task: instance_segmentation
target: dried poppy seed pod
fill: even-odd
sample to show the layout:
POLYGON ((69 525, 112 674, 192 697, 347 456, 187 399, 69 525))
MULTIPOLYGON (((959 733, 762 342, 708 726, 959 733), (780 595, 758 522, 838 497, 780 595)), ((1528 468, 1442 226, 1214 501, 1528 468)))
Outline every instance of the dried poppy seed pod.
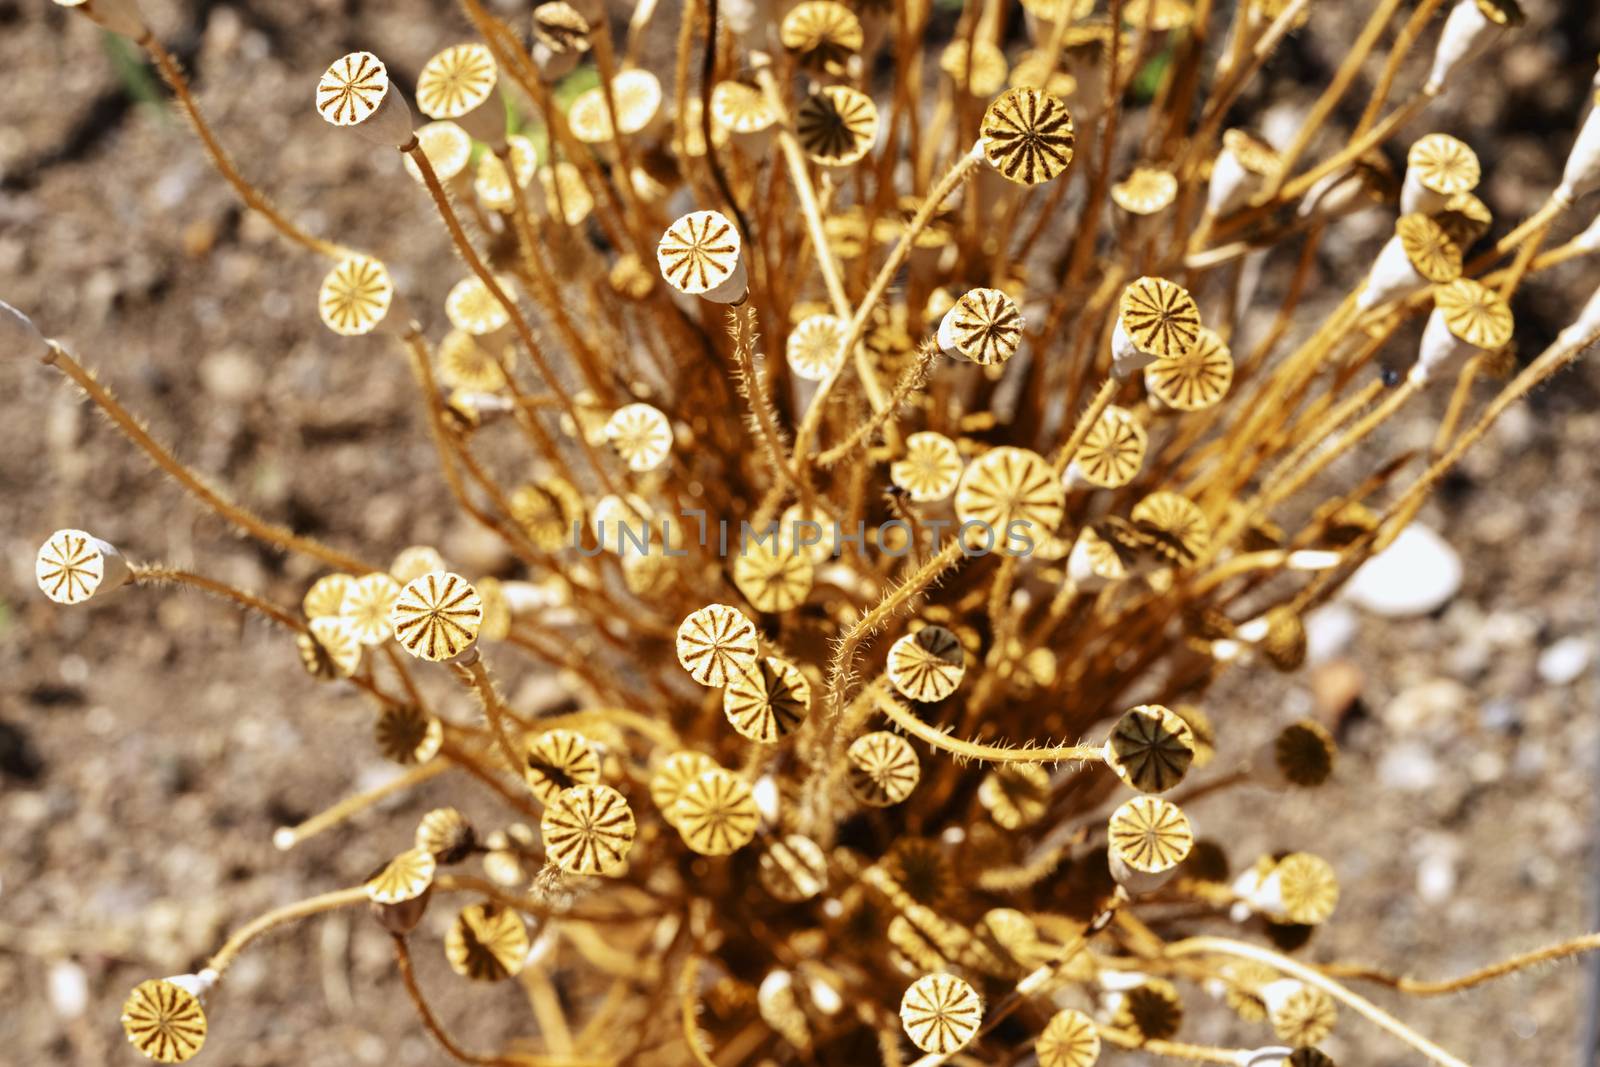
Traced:
POLYGON ((1435 307, 1429 318, 1420 344, 1418 360, 1409 373, 1410 380, 1420 385, 1426 384, 1442 371, 1477 352, 1498 350, 1510 342, 1514 326, 1512 312, 1507 302, 1492 289, 1472 279, 1460 278, 1435 290, 1435 307))
POLYGON ((340 261, 325 275, 319 291, 318 306, 322 321, 328 329, 342 336, 359 336, 371 332, 384 322, 394 300, 394 288, 386 267, 378 260, 362 256, 353 256, 340 261))
POLYGON ((1194 760, 1196 745, 1192 729, 1180 716, 1160 705, 1141 705, 1128 711, 1118 721, 1104 745, 1104 760, 1117 776, 1133 788, 1143 793, 1163 793, 1175 787, 1183 780, 1194 760))
POLYGON ((1119 301, 1117 320, 1112 338, 1113 374, 1118 380, 1125 380, 1159 358, 1174 358, 1186 352, 1198 342, 1201 323, 1198 307, 1186 289, 1164 278, 1144 276, 1126 287, 1119 301))
POLYGON ((459 975, 475 981, 500 981, 520 973, 527 961, 530 944, 525 924, 516 910, 494 902, 486 902, 469 906, 461 911, 445 938, 445 954, 451 968, 459 975))
POLYGON ((1407 167, 1400 194, 1401 212, 1434 214, 1444 209, 1451 197, 1476 188, 1481 178, 1481 164, 1471 147, 1459 139, 1444 133, 1431 133, 1417 140, 1408 150, 1407 167))
POLYGON ((1115 489, 1127 484, 1137 476, 1146 454, 1148 439, 1145 429, 1128 410, 1110 404, 1090 429, 1078 451, 1064 472, 1064 486, 1070 490, 1098 488, 1115 489))
POLYGON ((140 43, 150 35, 150 31, 135 0, 55 0, 56 5, 80 12, 103 29, 140 43))
POLYGON ((422 920, 430 897, 437 861, 432 853, 422 848, 414 848, 396 856, 388 863, 378 868, 367 880, 364 887, 375 917, 385 929, 394 934, 409 934, 422 920))
POLYGON ((1314 720, 1303 719, 1289 725, 1264 744, 1251 764, 1255 778, 1268 788, 1314 788, 1322 785, 1331 777, 1337 757, 1336 741, 1324 726, 1314 720))
POLYGON ((738 305, 743 303, 748 293, 748 280, 742 254, 742 242, 738 232, 731 222, 718 211, 707 210, 692 212, 680 217, 664 232, 657 249, 658 267, 669 284, 680 292, 719 303, 738 305))
POLYGON ((1337 1011, 1334 1001, 1326 992, 1293 979, 1280 979, 1268 983, 1259 990, 1259 996, 1267 1009, 1268 1017, 1277 1038, 1297 1046, 1310 1046, 1322 1040, 1332 1031, 1337 1021, 1337 1011))
POLYGON ((28 316, 4 301, 0 301, 0 358, 9 359, 24 356, 45 359, 51 351, 50 344, 28 316))
POLYGON ((1392 168, 1380 151, 1368 152, 1348 168, 1340 169, 1321 178, 1306 192, 1297 209, 1297 215, 1303 219, 1315 217, 1327 221, 1339 219, 1364 209, 1393 202, 1398 193, 1398 184, 1392 168))
POLYGON ((1014 88, 1001 95, 986 111, 980 129, 980 148, 984 157, 994 169, 1012 182, 1029 186, 1046 183, 1067 169, 1073 158, 1075 135, 1071 116, 1065 104, 1051 93, 1029 88, 1014 88))
POLYGON ((1396 225, 1396 232, 1384 246, 1373 265, 1357 299, 1357 309, 1366 311, 1386 302, 1403 298, 1421 290, 1431 283, 1446 283, 1459 277, 1462 265, 1461 249, 1438 221, 1421 212, 1401 216, 1396 225))
POLYGON ((986 366, 1002 364, 1017 352, 1025 322, 1014 301, 999 289, 977 288, 965 292, 942 317, 937 333, 937 344, 944 355, 986 366))
POLYGON ((414 840, 415 847, 429 852, 441 866, 459 862, 478 849, 478 839, 473 826, 461 812, 454 808, 446 807, 431 810, 421 819, 415 831, 414 840))
POLYGON ((1326 861, 1312 854, 1300 852, 1287 855, 1267 869, 1253 868, 1234 883, 1234 891, 1250 909, 1278 921, 1304 925, 1319 925, 1331 917, 1339 899, 1339 887, 1336 874, 1326 861))
POLYGON ((983 1002, 974 987, 951 974, 935 973, 918 978, 904 993, 899 1010, 902 1028, 916 1047, 927 1053, 949 1055, 965 1047, 976 1035, 983 1018, 983 1002))
POLYGON ((795 117, 795 130, 798 141, 810 160, 824 167, 848 167, 863 158, 876 140, 879 129, 879 118, 876 104, 864 93, 849 86, 827 86, 809 96, 798 106, 795 117))
POLYGON ((1458 0, 1448 16, 1436 49, 1432 66, 1422 92, 1429 96, 1437 96, 1452 75, 1462 66, 1487 50, 1503 29, 1522 24, 1523 15, 1515 0, 1458 0))
POLYGON ((462 577, 452 572, 442 570, 428 573, 406 584, 390 609, 389 620, 395 640, 413 656, 435 662, 468 657, 473 651, 483 619, 482 602, 473 586, 462 577))
POLYGON ((1194 835, 1189 820, 1177 805, 1155 796, 1141 795, 1126 802, 1114 811, 1108 823, 1108 857, 1111 876, 1130 893, 1136 895, 1155 891, 1172 878, 1194 844, 1194 835))
POLYGON ((573 69, 581 56, 590 49, 591 22, 580 12, 567 2, 540 3, 532 12, 532 42, 530 53, 539 69, 541 77, 548 82, 557 80, 573 69))
POLYGON ((636 823, 631 809, 620 792, 603 784, 577 785, 561 791, 546 807, 541 820, 541 832, 548 858, 565 872, 586 875, 615 876, 623 872, 636 835, 636 823))
POLYGON ((320 79, 316 91, 316 108, 324 119, 332 125, 350 127, 371 144, 403 148, 414 140, 413 122, 409 107, 391 83, 385 65, 370 52, 353 52, 341 57, 329 66, 320 79))
POLYGON ((1265 142, 1239 129, 1228 129, 1223 136, 1223 148, 1216 158, 1207 191, 1207 212, 1213 216, 1225 215, 1242 207, 1281 168, 1281 161, 1276 151, 1265 142))
POLYGON ((499 70, 492 54, 486 45, 469 43, 449 47, 431 57, 418 75, 416 94, 418 108, 431 119, 453 121, 474 138, 487 144, 496 152, 506 144, 505 111, 493 97, 499 70))
POLYGON ((102 590, 110 591, 126 583, 130 577, 130 570, 125 560, 115 547, 81 530, 63 529, 55 532, 46 540, 37 553, 35 574, 37 583, 48 598, 57 603, 71 605, 85 602, 102 590))
POLYGON ((122 1007, 120 1020, 127 1040, 147 1058, 160 1063, 180 1063, 189 1060, 202 1049, 207 1035, 208 1025, 203 1000, 219 979, 218 973, 208 968, 202 972, 142 981, 130 993, 122 1007))
POLYGON ((1569 207, 1579 198, 1600 187, 1600 90, 1596 90, 1594 102, 1567 157, 1561 182, 1553 195, 1553 199, 1569 207))

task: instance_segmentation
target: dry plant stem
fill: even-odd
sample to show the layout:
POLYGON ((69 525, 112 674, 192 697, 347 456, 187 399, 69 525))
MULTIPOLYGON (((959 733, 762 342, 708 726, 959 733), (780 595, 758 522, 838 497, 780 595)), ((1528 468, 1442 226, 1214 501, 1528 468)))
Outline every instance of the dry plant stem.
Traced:
POLYGON ((1471 275, 1480 273, 1497 260, 1512 250, 1521 248, 1525 242, 1535 243, 1542 239, 1543 233, 1568 206, 1562 202, 1552 198, 1537 211, 1504 236, 1489 250, 1476 257, 1466 265, 1463 273, 1471 275))
POLYGON ((305 625, 291 613, 260 597, 219 580, 161 564, 130 563, 129 568, 132 583, 144 585, 157 585, 168 583, 184 586, 218 597, 296 633, 305 632, 305 625))
POLYGON ((1459 373, 1446 410, 1434 437, 1430 450, 1430 459, 1437 459, 1446 450, 1464 412, 1478 371, 1479 359, 1475 357, 1468 360, 1459 373))
POLYGON ((1381 380, 1375 379, 1331 410, 1300 437, 1300 441, 1291 452, 1276 465, 1262 482, 1261 491, 1265 493, 1276 488, 1299 468, 1318 445, 1383 392, 1385 388, 1381 380))
POLYGON ((858 425, 844 440, 820 454, 817 463, 819 468, 828 469, 853 454, 881 427, 887 431, 892 430, 905 402, 926 384, 939 352, 934 342, 925 341, 919 349, 915 360, 902 374, 890 396, 886 406, 858 425))
POLYGON ((754 348, 756 333, 755 311, 748 303, 729 310, 730 332, 734 342, 734 359, 739 389, 749 409, 749 421, 753 423, 761 448, 787 487, 799 493, 799 480, 790 463, 763 379, 754 364, 754 348))
POLYGON ((514 1067, 522 1061, 495 1056, 483 1056, 467 1052, 455 1043, 443 1029, 425 999, 414 974, 406 937, 395 933, 392 937, 397 965, 403 984, 424 1027, 449 1056, 458 1062, 486 1067, 514 1067))
POLYGON ((1433 16, 1446 0, 1422 0, 1397 36, 1383 69, 1372 91, 1367 104, 1355 127, 1353 136, 1358 137, 1372 127, 1387 99, 1402 64, 1416 40, 1427 27, 1433 16))
POLYGON ((1566 959, 1591 951, 1600 950, 1600 933, 1585 935, 1505 959, 1455 978, 1436 981, 1427 981, 1394 975, 1376 968, 1358 964, 1336 964, 1320 966, 1319 970, 1330 977, 1353 979, 1381 984, 1410 995, 1428 997, 1452 994, 1537 965, 1566 959))
POLYGON ((398 677, 412 705, 425 712, 429 711, 427 703, 414 681, 409 670, 392 642, 386 641, 380 646, 388 661, 398 677))
POLYGON ((152 57, 162 78, 173 91, 181 107, 215 168, 232 187, 246 206, 260 214, 285 238, 311 251, 336 260, 352 255, 352 251, 306 232, 279 212, 269 199, 240 173, 203 116, 178 63, 154 35, 148 35, 139 42, 152 57))
POLYGON ((962 740, 924 722, 885 690, 880 682, 872 690, 873 702, 883 714, 904 731, 960 761, 984 764, 1021 763, 1036 764, 1070 762, 1095 762, 1102 758, 1103 745, 1059 745, 1035 746, 1031 741, 1015 746, 1004 746, 962 740))
POLYGON ((1262 514, 1303 487, 1328 466, 1374 430, 1419 391, 1419 386, 1410 378, 1400 385, 1377 407, 1348 430, 1328 448, 1308 461, 1298 471, 1286 478, 1274 489, 1259 494, 1256 502, 1246 510, 1252 515, 1262 514))
POLYGON ((357 886, 318 895, 268 912, 252 920, 231 935, 207 963, 207 967, 223 976, 241 952, 262 936, 280 927, 308 917, 338 909, 368 903, 365 887, 357 886))
POLYGON ((357 558, 334 549, 314 539, 296 535, 286 528, 270 523, 229 500, 202 480, 148 433, 140 420, 130 413, 98 379, 95 374, 82 366, 58 344, 51 342, 49 352, 42 361, 57 368, 80 387, 118 430, 154 461, 156 465, 219 516, 258 540, 283 550, 312 557, 336 569, 363 575, 376 569, 357 558))
POLYGON ((1195 1062, 1232 1065, 1236 1067, 1243 1063, 1248 1050, 1196 1045, 1157 1039, 1147 1040, 1137 1035, 1096 1022, 1096 1030, 1104 1041, 1122 1048, 1137 1050, 1161 1057, 1195 1062))
POLYGON ((1466 1063, 1433 1043, 1376 1005, 1319 972, 1275 951, 1248 943, 1220 937, 1200 936, 1167 945, 1164 953, 1169 957, 1207 954, 1229 956, 1264 964, 1324 992, 1442 1067, 1469 1067, 1466 1063))
POLYGON ((451 762, 444 759, 434 759, 406 770, 375 788, 343 798, 331 806, 291 827, 280 828, 274 835, 274 845, 281 850, 286 851, 309 839, 346 821, 391 796, 405 791, 448 772, 451 768, 451 762))
POLYGON ((691 953, 686 958, 679 977, 679 1007, 678 1016, 683 1040, 698 1067, 718 1067, 715 1061, 703 1046, 698 1024, 699 1007, 697 989, 702 961, 698 955, 691 953))
POLYGON ((1055 476, 1059 478, 1077 454, 1088 434, 1115 396, 1118 384, 1117 379, 1108 377, 1099 388, 1084 413, 1079 417, 1071 434, 1057 454, 1053 464, 1055 476))
POLYGON ((468 665, 458 669, 480 700, 498 748, 509 769, 514 775, 521 776, 523 760, 517 749, 513 746, 505 725, 508 712, 480 655, 468 665))

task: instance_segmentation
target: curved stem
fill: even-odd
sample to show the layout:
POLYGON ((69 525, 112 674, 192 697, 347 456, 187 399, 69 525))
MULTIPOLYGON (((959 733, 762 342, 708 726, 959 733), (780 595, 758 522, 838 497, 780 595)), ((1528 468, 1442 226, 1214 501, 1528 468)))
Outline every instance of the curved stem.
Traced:
POLYGON ((345 797, 333 805, 293 826, 279 827, 273 834, 273 846, 281 851, 288 851, 304 841, 331 828, 372 807, 389 797, 437 777, 451 769, 451 760, 435 759, 409 769, 372 789, 345 797))
POLYGON ((1461 991, 1542 963, 1558 961, 1600 949, 1600 933, 1592 933, 1511 957, 1452 979, 1428 981, 1393 975, 1376 968, 1358 964, 1335 964, 1320 966, 1319 970, 1330 977, 1350 978, 1382 984, 1403 993, 1426 997, 1445 995, 1461 991))
POLYGON ((185 586, 221 598, 249 612, 253 612, 295 633, 304 633, 307 627, 290 612, 263 598, 222 581, 192 572, 159 564, 129 563, 130 580, 135 584, 152 585, 167 583, 185 586))
POLYGON ((359 886, 321 894, 268 912, 252 920, 231 935, 206 964, 221 976, 244 949, 266 933, 304 918, 334 910, 366 903, 368 899, 365 887, 359 886))
POLYGON ((930 745, 955 757, 960 761, 992 764, 1011 763, 1048 763, 1101 761, 1103 753, 1103 745, 1065 745, 1032 747, 1030 742, 1021 747, 1004 747, 962 740, 924 722, 879 686, 873 689, 873 699, 880 711, 900 728, 930 745))

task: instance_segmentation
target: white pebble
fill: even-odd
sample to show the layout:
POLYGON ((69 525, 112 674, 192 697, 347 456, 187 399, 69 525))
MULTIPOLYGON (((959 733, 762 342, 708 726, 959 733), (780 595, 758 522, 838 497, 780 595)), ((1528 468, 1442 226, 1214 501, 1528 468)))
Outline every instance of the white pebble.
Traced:
POLYGON ((1384 617, 1409 617, 1429 614, 1441 607, 1457 594, 1461 586, 1463 570, 1459 555, 1441 536, 1421 524, 1414 523, 1404 529, 1386 549, 1365 563, 1344 587, 1343 596, 1359 607, 1384 617))
POLYGON ((1554 686, 1565 686, 1577 680, 1589 669, 1594 657, 1594 646, 1590 640, 1574 636, 1557 641, 1542 651, 1538 658, 1537 669, 1539 676, 1546 684, 1554 686))

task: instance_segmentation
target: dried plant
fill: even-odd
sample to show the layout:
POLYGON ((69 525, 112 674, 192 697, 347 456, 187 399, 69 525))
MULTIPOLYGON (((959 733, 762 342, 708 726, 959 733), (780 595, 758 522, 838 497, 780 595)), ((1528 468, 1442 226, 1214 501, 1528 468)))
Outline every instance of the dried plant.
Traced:
POLYGON ((1513 0, 1464 0, 1423 2, 1404 22, 1354 134, 1308 165, 1310 149, 1401 6, 1380 1, 1289 146, 1225 125, 1240 94, 1309 9, 1309 0, 1170 0, 1030 0, 968 4, 943 38, 927 2, 641 2, 620 46, 598 2, 544 3, 510 20, 462 0, 478 39, 445 46, 421 67, 413 112, 379 56, 359 50, 305 75, 306 112, 400 156, 426 201, 391 167, 396 219, 442 225, 462 263, 386 265, 305 231, 236 168, 133 0, 57 0, 148 51, 224 180, 294 247, 331 263, 304 309, 355 345, 399 350, 416 381, 442 475, 461 516, 499 543, 504 566, 470 579, 425 545, 385 566, 252 514, 158 441, 83 362, 0 304, 0 347, 57 370, 193 499, 247 536, 325 567, 296 611, 204 575, 134 560, 78 529, 43 539, 37 581, 49 599, 72 606, 129 587, 172 584, 203 590, 286 631, 310 677, 370 696, 378 750, 410 771, 274 837, 286 850, 400 790, 443 774, 503 805, 503 824, 480 829, 449 807, 393 832, 368 881, 268 913, 237 931, 196 973, 140 983, 121 1017, 130 1042, 152 1060, 181 1063, 203 1050, 209 1012, 228 1011, 228 967, 265 932, 324 911, 367 904, 393 938, 397 968, 422 1024, 454 1060, 474 1064, 831 1062, 982 1062, 1084 1067, 1122 1053, 1252 1067, 1329 1064, 1315 1048, 1335 1026, 1374 1025, 1441 1067, 1464 1063, 1356 990, 1358 980, 1431 996, 1598 946, 1592 935, 1439 983, 1296 959, 1292 951, 1335 915, 1335 866, 1306 852, 1259 857, 1233 877, 1204 798, 1226 789, 1314 789, 1334 773, 1335 741, 1318 722, 1289 723, 1251 760, 1207 773, 1229 739, 1200 708, 1225 670, 1296 670, 1307 654, 1303 619, 1389 543, 1496 418, 1600 338, 1600 294, 1475 415, 1463 382, 1513 364, 1510 298, 1527 275, 1600 250, 1600 229, 1544 252, 1549 227, 1600 186, 1600 107, 1585 117, 1561 183, 1539 211, 1489 247, 1473 148, 1441 131, 1416 141, 1399 182, 1374 150, 1494 55, 1522 18, 1513 0), (576 1016, 585 1040, 482 1051, 445 1032, 416 980, 410 955, 429 906, 460 908, 440 947, 455 972, 477 983, 523 978, 538 1012, 576 1016), (1353 485, 1325 473, 1434 382, 1454 378, 1457 397, 1428 466, 1383 461, 1353 485), (1318 242, 1357 211, 1394 218, 1393 239, 1333 299, 1307 292, 1318 242), (1176 1041, 1183 1019, 1213 998, 1261 1029, 1260 1048, 1221 1048, 1176 1041), (1282 247, 1300 250, 1265 336, 1246 336, 1240 314, 1259 302, 1251 264, 1282 247), (1380 375, 1377 357, 1409 322, 1426 322, 1410 374, 1380 375), (562 697, 537 706, 505 697, 499 673, 556 676, 562 697), (1404 58, 1435 47, 1426 84, 1391 103, 1404 58), (599 82, 561 106, 554 85, 582 63, 599 82), (644 69, 641 39, 675 40, 671 69, 644 69), (542 973, 556 938, 571 948, 559 975, 542 973), (532 124, 509 130, 504 99, 532 124))

